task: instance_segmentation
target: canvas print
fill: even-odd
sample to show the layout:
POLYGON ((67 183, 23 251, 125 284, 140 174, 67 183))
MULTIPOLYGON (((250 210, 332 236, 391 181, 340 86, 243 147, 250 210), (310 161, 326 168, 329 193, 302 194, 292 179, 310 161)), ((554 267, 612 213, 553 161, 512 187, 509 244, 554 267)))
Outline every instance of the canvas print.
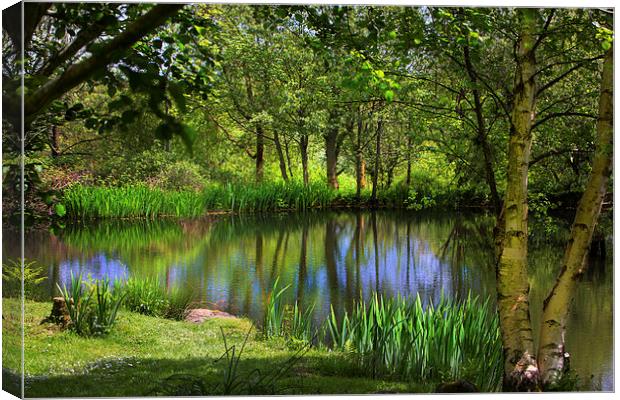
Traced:
POLYGON ((2 390, 19 397, 106 397, 351 394, 614 391, 613 284, 613 8, 551 8, 403 6, 318 4, 314 5, 20 2, 2 11, 2 390))

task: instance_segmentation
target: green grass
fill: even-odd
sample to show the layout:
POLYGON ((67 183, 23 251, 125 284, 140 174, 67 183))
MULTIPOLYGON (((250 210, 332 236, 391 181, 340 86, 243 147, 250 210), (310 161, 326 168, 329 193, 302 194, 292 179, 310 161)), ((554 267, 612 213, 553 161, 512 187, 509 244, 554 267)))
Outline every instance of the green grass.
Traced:
POLYGON ((258 185, 212 185, 201 191, 166 191, 141 185, 118 187, 105 187, 74 185, 66 190, 61 201, 65 205, 69 219, 128 218, 144 218, 151 219, 168 216, 175 217, 195 217, 203 215, 209 211, 244 212, 261 212, 283 210, 304 210, 331 206, 336 193, 322 183, 312 183, 307 186, 295 181, 288 183, 266 183, 258 185))
MULTIPOLYGON (((26 397, 81 397, 144 396, 158 391, 163 381, 175 374, 189 374, 203 378, 206 386, 221 384, 225 363, 215 361, 225 352, 220 329, 226 333, 228 346, 240 346, 252 322, 245 319, 213 319, 200 324, 157 318, 120 309, 115 328, 105 337, 85 338, 68 331, 61 331, 54 325, 40 322, 50 313, 52 303, 26 302, 25 334, 26 397)), ((357 375, 343 355, 312 349, 278 383, 281 392, 301 394, 403 392, 421 392, 433 390, 434 383, 401 382, 377 379, 373 380, 357 375)), ((285 363, 296 352, 289 349, 283 339, 264 340, 255 330, 248 340, 238 366, 238 374, 245 375, 256 369, 264 371, 285 363)), ((9 315, 4 315, 3 328, 3 353, 20 342, 19 322, 9 315)), ((6 357, 3 367, 11 371, 19 371, 19 358, 6 357)), ((3 299, 3 309, 11 309, 18 306, 17 299, 3 299)))

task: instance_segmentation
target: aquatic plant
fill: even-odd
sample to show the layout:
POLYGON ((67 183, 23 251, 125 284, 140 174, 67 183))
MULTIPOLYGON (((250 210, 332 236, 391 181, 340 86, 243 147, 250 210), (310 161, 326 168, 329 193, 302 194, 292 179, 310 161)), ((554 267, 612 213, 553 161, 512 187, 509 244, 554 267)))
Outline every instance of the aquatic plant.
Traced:
POLYGON ((424 307, 418 295, 413 302, 401 297, 390 299, 374 294, 368 304, 363 300, 358 302, 351 313, 346 312, 338 319, 333 310, 326 322, 329 339, 333 348, 350 354, 362 371, 368 371, 374 377, 381 375, 395 376, 404 379, 428 379, 451 380, 467 378, 484 391, 492 391, 500 389, 502 372, 502 354, 498 320, 494 309, 488 299, 482 303, 475 297, 468 296, 465 301, 441 299, 437 305, 431 303, 424 307))
POLYGON ((125 295, 123 303, 124 307, 128 310, 142 314, 160 317, 165 315, 168 307, 168 302, 165 291, 157 279, 131 277, 123 284, 118 282, 119 290, 123 291, 125 295))
POLYGON ((189 288, 173 287, 166 295, 167 305, 164 316, 167 318, 177 320, 182 320, 185 316, 194 298, 194 294, 193 291, 188 289, 189 288))
POLYGON ((282 210, 303 210, 319 207, 328 207, 335 197, 335 192, 322 182, 313 183, 306 185, 296 181, 287 183, 273 182, 251 185, 211 185, 200 191, 182 190, 178 191, 157 189, 142 185, 115 187, 105 187, 73 185, 64 192, 63 202, 66 206, 68 218, 76 219, 121 218, 143 218, 152 219, 163 216, 184 217, 194 217, 202 215, 208 211, 259 212, 282 210))
POLYGON ((70 289, 65 286, 61 287, 57 285, 63 296, 67 307, 70 319, 69 329, 75 331, 78 335, 85 336, 95 336, 108 334, 111 330, 115 323, 118 310, 122 302, 124 295, 113 290, 107 277, 101 280, 89 281, 83 280, 81 274, 75 275, 71 272, 70 282, 71 281, 70 289))
POLYGON ((157 278, 134 277, 129 278, 126 282, 118 281, 115 282, 115 291, 123 293, 124 297, 123 305, 127 310, 141 314, 177 320, 182 320, 190 306, 194 298, 194 294, 192 290, 185 288, 175 287, 167 291, 157 278))
POLYGON ((268 294, 268 298, 265 307, 263 327, 263 331, 266 337, 283 336, 284 334, 285 305, 282 299, 282 294, 291 286, 288 285, 281 289, 278 288, 279 282, 279 277, 277 277, 274 282, 271 292, 268 294))
POLYGON ((87 324, 84 322, 87 320, 90 306, 90 297, 92 294, 86 290, 83 284, 81 274, 75 276, 71 270, 70 282, 71 282, 68 289, 64 283, 62 289, 57 283, 57 286, 64 298, 70 318, 69 330, 70 329, 81 335, 87 335, 87 324))
POLYGON ((296 300, 292 310, 292 315, 290 319, 290 325, 287 332, 290 341, 303 344, 307 343, 311 343, 315 334, 312 324, 312 317, 314 310, 314 304, 302 311, 296 300))
POLYGON ((92 317, 87 319, 90 333, 94 335, 100 335, 109 333, 115 322, 118 310, 124 298, 124 294, 113 291, 108 278, 106 278, 89 283, 90 287, 89 289, 92 293, 92 297, 94 300, 92 311, 92 317))
POLYGON ((63 201, 67 209, 67 217, 75 219, 111 218, 152 218, 165 216, 186 217, 195 217, 203 214, 205 209, 201 194, 193 191, 167 191, 151 188, 145 185, 141 185, 118 187, 105 187, 73 185, 64 192, 63 201))

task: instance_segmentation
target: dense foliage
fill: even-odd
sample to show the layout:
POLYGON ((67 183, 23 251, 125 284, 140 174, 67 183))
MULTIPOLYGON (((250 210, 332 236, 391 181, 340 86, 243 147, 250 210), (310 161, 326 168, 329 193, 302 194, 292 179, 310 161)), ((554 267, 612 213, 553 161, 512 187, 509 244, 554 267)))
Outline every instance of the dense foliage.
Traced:
MULTIPOLYGON (((517 21, 513 9, 316 6, 241 6, 197 4, 176 10, 138 5, 72 5, 59 3, 36 11, 40 13, 28 41, 27 88, 35 104, 43 83, 59 81, 55 99, 32 107, 26 122, 26 221, 40 214, 63 216, 66 206, 70 216, 136 216, 136 211, 112 212, 102 204, 99 189, 73 189, 63 197, 62 192, 73 185, 123 187, 123 194, 109 192, 117 206, 148 203, 150 208, 139 215, 196 215, 205 211, 186 196, 179 200, 168 192, 247 186, 249 181, 266 184, 233 197, 216 191, 206 208, 245 209, 305 208, 328 200, 258 192, 284 188, 280 183, 295 182, 294 187, 322 182, 354 203, 419 209, 447 203, 498 208, 505 185, 505 169, 510 110, 513 106, 512 51, 518 37, 512 26, 517 21), (133 45, 110 59, 99 60, 99 50, 109 45, 105 35, 122 34, 122 29, 158 11, 172 17, 164 24, 150 27, 133 45), (74 85, 62 85, 62 72, 80 63, 80 55, 90 55, 101 65, 74 85), (75 194, 85 195, 76 213, 75 194), (179 201, 181 211, 164 204, 179 201), (147 192, 144 185, 167 193, 147 192), (83 41, 90 44, 83 49, 74 48, 83 41), (97 27, 85 28, 93 20, 99 21, 97 27), (162 197, 156 201, 143 199, 148 196, 162 197)), ((547 9, 537 13, 544 31, 538 44, 539 88, 530 173, 531 196, 554 200, 552 205, 572 205, 568 194, 583 190, 593 152, 599 62, 612 40, 604 11, 577 9, 547 9)), ((6 215, 16 211, 18 180, 17 142, 7 116, 4 132, 4 187, 6 215)), ((15 55, 4 58, 6 79, 15 81, 15 55)), ((4 53, 14 54, 9 40, 4 53)), ((3 93, 14 95, 8 83, 3 93)))

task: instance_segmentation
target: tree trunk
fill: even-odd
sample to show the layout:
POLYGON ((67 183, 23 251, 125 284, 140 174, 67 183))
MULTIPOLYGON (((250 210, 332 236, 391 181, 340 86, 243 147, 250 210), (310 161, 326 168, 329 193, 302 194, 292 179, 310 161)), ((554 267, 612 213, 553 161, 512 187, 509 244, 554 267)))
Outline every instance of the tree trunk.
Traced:
POLYGON ((380 282, 380 263, 379 248, 378 239, 377 222, 376 211, 373 210, 371 213, 371 225, 373 237, 374 253, 375 275, 375 290, 377 293, 381 293, 380 282))
POLYGON ((355 140, 355 154, 356 176, 356 197, 358 201, 361 199, 361 194, 363 175, 363 165, 362 144, 361 146, 363 127, 363 121, 360 109, 358 111, 357 132, 355 140))
POLYGON ((303 175, 303 182, 306 187, 309 183, 309 178, 308 155, 308 147, 309 139, 306 133, 301 135, 300 142, 300 147, 302 163, 303 175))
POLYGON ((334 126, 330 126, 325 137, 326 166, 327 182, 330 188, 338 190, 339 189, 338 176, 337 176, 338 138, 338 125, 334 126))
POLYGON ((264 134, 263 127, 259 124, 256 128, 256 148, 255 159, 256 163, 255 178, 257 183, 263 182, 264 170, 264 134))
POLYGON ((517 12, 520 25, 520 35, 515 51, 516 62, 514 104, 512 113, 508 157, 507 184, 503 213, 504 217, 504 226, 497 270, 497 283, 498 305, 504 356, 504 390, 509 391, 534 390, 538 384, 538 370, 535 356, 529 310, 529 286, 527 272, 527 249, 528 229, 527 188, 528 168, 531 146, 531 127, 534 116, 536 85, 535 34, 537 30, 537 10, 519 8, 517 12))
POLYGON ((294 177, 290 155, 289 146, 289 141, 285 139, 284 143, 285 147, 285 151, 288 168, 288 170, 290 178, 292 178, 294 177))
POLYGON ((365 189, 367 185, 366 172, 366 160, 365 160, 362 152, 360 150, 360 187, 361 189, 365 189))
POLYGON ((484 158, 485 177, 490 190, 492 204, 496 217, 501 212, 501 202, 499 198, 493 166, 491 147, 489 142, 484 119, 480 93, 477 87, 478 84, 476 75, 472 65, 469 50, 469 46, 464 46, 464 58, 466 69, 473 87, 474 105, 477 123, 477 132, 476 143, 481 148, 484 158))
POLYGON ((59 154, 59 139, 60 131, 57 125, 53 125, 51 131, 50 143, 51 155, 52 158, 57 158, 59 154))
POLYGON ((288 181, 288 176, 286 168, 286 164, 282 148, 282 145, 280 141, 279 135, 276 130, 275 132, 274 130, 274 141, 276 149, 276 151, 278 156, 279 166, 283 180, 286 182, 288 181))
POLYGON ((377 189, 380 166, 381 139, 383 127, 383 121, 381 117, 379 117, 377 125, 376 138, 375 161, 373 177, 373 184, 371 198, 371 206, 376 208, 377 204, 377 189))
POLYGON ((257 231, 255 241, 255 265, 256 277, 259 283, 260 291, 263 294, 264 282, 264 276, 263 272, 264 270, 263 247, 263 237, 262 233, 258 232, 257 231))
POLYGON ((584 262, 605 195, 611 170, 613 153, 613 52, 611 48, 605 55, 602 74, 597 129, 597 144, 592 166, 592 170, 585 190, 580 200, 568 243, 565 252, 561 271, 553 288, 544 303, 539 350, 539 365, 544 386, 554 385, 562 376, 565 362, 565 331, 569 308, 575 292, 577 283, 584 269, 584 262))
POLYGON ((412 142, 411 137, 412 136, 408 135, 407 140, 407 165, 406 184, 407 188, 409 188, 411 183, 411 167, 412 169, 411 160, 411 154, 412 142))
POLYGON ((387 174, 386 186, 385 187, 386 189, 390 189, 393 182, 394 175, 395 165, 392 165, 392 166, 388 168, 386 172, 387 174))

